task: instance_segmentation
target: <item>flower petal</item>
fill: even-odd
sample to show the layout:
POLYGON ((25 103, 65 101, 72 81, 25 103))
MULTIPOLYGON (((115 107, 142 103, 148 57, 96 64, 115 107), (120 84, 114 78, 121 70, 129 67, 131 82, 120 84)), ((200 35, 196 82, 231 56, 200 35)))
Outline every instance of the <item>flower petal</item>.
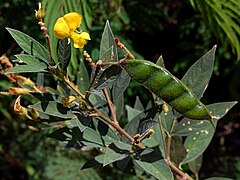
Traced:
POLYGON ((68 26, 63 18, 64 17, 62 17, 58 19, 54 26, 54 33, 57 38, 62 39, 66 38, 66 37, 70 36, 70 30, 68 26))
POLYGON ((70 30, 70 33, 73 33, 80 25, 82 20, 82 16, 79 14, 75 12, 71 12, 63 16, 63 18, 68 26, 70 30))
POLYGON ((81 32, 83 33, 79 34, 79 38, 80 37, 86 40, 91 40, 90 35, 86 32, 81 32))
POLYGON ((84 46, 87 42, 84 38, 80 37, 80 34, 75 33, 74 32, 71 36, 74 42, 74 47, 77 48, 83 48, 84 46))

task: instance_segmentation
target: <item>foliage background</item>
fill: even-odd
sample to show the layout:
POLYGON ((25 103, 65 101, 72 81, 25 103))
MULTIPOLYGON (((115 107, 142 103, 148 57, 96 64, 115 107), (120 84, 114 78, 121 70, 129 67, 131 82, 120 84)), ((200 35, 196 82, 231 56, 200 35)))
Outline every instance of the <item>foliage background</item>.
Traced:
MULTIPOLYGON (((93 59, 97 60, 98 56, 98 49, 105 22, 108 19, 112 28, 114 35, 120 38, 134 52, 136 56, 153 61, 157 60, 160 55, 163 55, 167 69, 174 73, 177 77, 181 77, 189 67, 215 44, 217 44, 216 61, 214 69, 214 73, 204 97, 203 101, 207 104, 211 102, 240 100, 240 66, 239 61, 229 45, 223 44, 220 37, 222 35, 214 31, 205 20, 201 13, 193 9, 189 1, 172 0, 168 1, 155 0, 143 1, 138 0, 126 1, 119 0, 115 1, 100 1, 94 0, 82 1, 78 0, 81 4, 77 3, 74 8, 85 15, 83 26, 82 28, 88 30, 91 34, 92 39, 86 47, 93 59)), ((88 153, 82 153, 62 150, 60 146, 54 141, 44 138, 49 131, 39 132, 34 132, 27 127, 32 123, 27 122, 13 114, 12 106, 15 97, 8 97, 0 95, 0 176, 6 179, 13 179, 17 176, 20 179, 40 179, 44 177, 48 179, 64 177, 70 178, 82 175, 87 178, 94 176, 94 179, 109 178, 120 178, 120 172, 109 167, 102 169, 83 171, 79 170, 84 161, 89 155, 88 153), (69 167, 63 170, 62 166, 69 167)), ((240 171, 239 148, 239 105, 236 105, 223 120, 219 122, 216 133, 212 142, 207 150, 204 154, 203 166, 200 172, 200 177, 219 176, 225 176, 235 178, 239 178, 240 171)), ((4 27, 10 27, 24 32, 44 43, 46 43, 40 31, 34 16, 34 9, 38 8, 37 2, 26 0, 3 0, 0 4, 0 55, 5 53, 8 57, 12 58, 20 49, 6 31, 4 27)), ((135 95, 138 95, 142 102, 146 103, 148 99, 147 91, 137 84, 133 82, 127 90, 125 100, 127 104, 133 104, 135 95)), ((1 74, 0 89, 2 91, 13 85, 1 74)), ((70 72, 74 73, 74 63, 70 72)), ((56 12, 60 16, 62 12, 56 12)), ((51 1, 44 1, 45 4, 51 1)))

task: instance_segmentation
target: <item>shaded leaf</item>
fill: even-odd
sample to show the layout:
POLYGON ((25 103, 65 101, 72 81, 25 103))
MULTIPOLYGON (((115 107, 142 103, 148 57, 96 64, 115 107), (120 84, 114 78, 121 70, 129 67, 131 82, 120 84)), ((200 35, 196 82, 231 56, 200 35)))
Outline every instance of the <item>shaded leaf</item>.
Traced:
POLYGON ((105 88, 106 87, 111 87, 118 77, 122 70, 119 66, 113 66, 115 65, 111 66, 105 70, 103 72, 97 80, 95 84, 93 86, 94 89, 96 89, 100 90, 105 88))
POLYGON ((80 61, 79 70, 77 73, 77 85, 81 93, 85 94, 86 90, 87 91, 89 84, 89 76, 88 71, 83 61, 80 61))
POLYGON ((81 169, 94 168, 98 167, 103 165, 105 155, 99 155, 97 156, 92 159, 88 161, 83 165, 81 169))
POLYGON ((56 94, 48 93, 43 93, 31 92, 32 95, 40 101, 57 101, 57 99, 60 103, 60 96, 56 94))
POLYGON ((123 95, 124 92, 128 86, 129 83, 131 79, 127 72, 123 70, 122 69, 118 76, 116 80, 114 82, 112 88, 112 100, 113 102, 117 101, 120 96, 123 95))
POLYGON ((61 67, 63 72, 66 72, 68 66, 71 58, 71 46, 69 42, 68 43, 68 38, 64 38, 66 39, 59 39, 58 42, 57 46, 58 58, 59 63, 60 61, 60 65, 61 67))
POLYGON ((181 137, 173 136, 171 141, 170 152, 170 158, 173 163, 174 161, 174 164, 179 165, 185 157, 187 153, 186 150, 183 145, 182 139, 181 137))

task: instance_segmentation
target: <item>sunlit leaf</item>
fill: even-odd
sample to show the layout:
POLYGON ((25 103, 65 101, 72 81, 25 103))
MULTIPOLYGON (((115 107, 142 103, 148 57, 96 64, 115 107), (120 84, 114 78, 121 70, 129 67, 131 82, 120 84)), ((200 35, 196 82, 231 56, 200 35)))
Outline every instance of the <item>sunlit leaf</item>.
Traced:
POLYGON ((115 43, 114 38, 112 31, 110 27, 109 21, 107 21, 104 29, 101 41, 100 48, 100 59, 105 62, 108 61, 118 61, 118 57, 117 50, 115 43))
POLYGON ((213 68, 215 56, 216 46, 214 46, 210 51, 203 56, 191 66, 182 79, 182 82, 189 88, 200 98, 201 98, 203 94, 206 89, 213 71, 213 68))
POLYGON ((14 29, 8 28, 6 28, 9 32, 11 35, 22 49, 27 53, 33 56, 42 60, 46 63, 48 63, 50 60, 50 54, 48 50, 42 45, 37 41, 28 35, 20 31, 14 29))

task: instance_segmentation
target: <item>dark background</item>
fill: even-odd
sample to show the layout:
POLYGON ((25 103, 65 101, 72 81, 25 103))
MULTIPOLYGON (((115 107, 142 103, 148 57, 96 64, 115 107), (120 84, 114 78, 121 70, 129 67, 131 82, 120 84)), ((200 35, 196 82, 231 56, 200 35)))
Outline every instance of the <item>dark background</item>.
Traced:
MULTIPOLYGON (((224 46, 217 35, 213 32, 200 13, 194 10, 188 1, 173 0, 167 1, 158 1, 154 0, 144 1, 131 0, 133 1, 118 1, 114 2, 108 1, 92 2, 92 26, 89 30, 95 38, 92 42, 91 48, 98 48, 105 21, 109 19, 114 34, 125 40, 130 50, 139 53, 135 55, 151 61, 156 61, 159 56, 162 55, 167 69, 180 78, 192 64, 216 44, 217 44, 216 59, 213 76, 212 77, 203 99, 206 104, 211 103, 225 101, 239 101, 240 97, 240 65, 236 55, 232 51, 230 46, 224 46)), ((40 179, 43 177, 51 177, 50 170, 46 170, 46 167, 50 167, 54 161, 60 157, 55 154, 63 154, 70 158, 74 158, 80 155, 76 153, 62 152, 58 147, 57 143, 44 137, 49 132, 35 132, 29 129, 25 121, 14 114, 12 108, 15 97, 11 97, 0 95, 0 177, 7 179, 40 179)), ((240 151, 239 129, 240 105, 237 104, 219 123, 214 137, 210 145, 204 154, 203 165, 200 172, 200 177, 219 176, 225 176, 235 178, 240 178, 240 161, 239 157, 240 151)), ((11 59, 13 59, 13 55, 19 53, 20 49, 5 29, 5 27, 10 27, 24 32, 43 43, 45 43, 34 16, 34 10, 38 7, 37 3, 30 0, 2 0, 0 4, 0 55, 5 54, 11 59)), ((146 104, 148 100, 148 96, 144 94, 145 90, 139 91, 139 85, 132 83, 125 93, 128 98, 128 104, 133 104, 132 99, 138 94, 142 102, 146 104)), ((6 91, 11 85, 5 76, 0 75, 0 91, 6 91)), ((104 170, 99 171, 100 177, 109 177, 120 174, 111 169, 111 172, 104 170)), ((90 47, 86 46, 89 53, 91 51, 90 47)))

